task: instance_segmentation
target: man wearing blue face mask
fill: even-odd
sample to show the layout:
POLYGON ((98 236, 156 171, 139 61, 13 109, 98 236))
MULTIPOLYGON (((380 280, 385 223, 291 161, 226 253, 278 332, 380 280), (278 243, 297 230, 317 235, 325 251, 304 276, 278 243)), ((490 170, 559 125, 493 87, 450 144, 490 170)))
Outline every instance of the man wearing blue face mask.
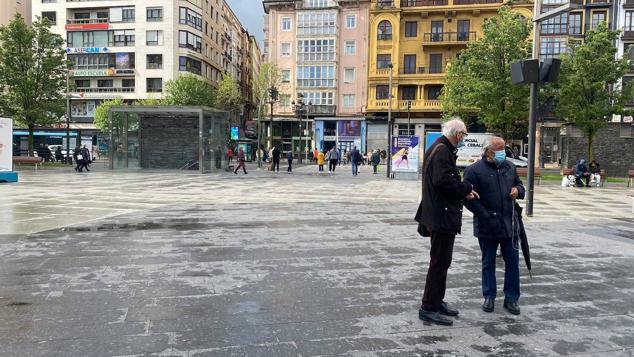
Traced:
POLYGON ((496 254, 497 246, 501 246, 502 255, 505 262, 504 293, 505 297, 504 304, 505 309, 511 313, 516 315, 520 313, 520 309, 517 303, 520 295, 519 264, 519 219, 514 202, 516 198, 523 199, 525 194, 525 189, 517 174, 514 164, 506 160, 505 143, 502 138, 494 136, 484 141, 482 159, 468 167, 465 171, 464 179, 473 185, 473 189, 479 193, 480 198, 464 202, 465 207, 474 214, 474 234, 478 239, 482 254, 482 288, 484 300, 482 308, 485 312, 492 312, 494 308, 494 301, 497 293, 495 272, 496 254))

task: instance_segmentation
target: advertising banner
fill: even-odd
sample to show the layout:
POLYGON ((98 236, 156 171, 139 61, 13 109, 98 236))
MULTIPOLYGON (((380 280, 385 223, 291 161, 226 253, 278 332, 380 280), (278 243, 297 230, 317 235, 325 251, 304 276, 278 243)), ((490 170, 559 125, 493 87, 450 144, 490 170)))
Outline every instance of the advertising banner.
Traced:
POLYGON ((426 132, 425 137, 425 151, 431 147, 432 145, 442 134, 441 132, 426 132))
POLYGON ((349 137, 353 140, 361 136, 361 121, 355 120, 343 120, 338 122, 338 135, 340 140, 348 140, 349 137))
POLYGON ((12 119, 4 118, 0 118, 0 171, 12 171, 13 142, 12 119))
POLYGON ((419 152, 419 136, 394 136, 392 139, 391 151, 392 169, 393 172, 409 172, 416 173, 418 172, 419 152))

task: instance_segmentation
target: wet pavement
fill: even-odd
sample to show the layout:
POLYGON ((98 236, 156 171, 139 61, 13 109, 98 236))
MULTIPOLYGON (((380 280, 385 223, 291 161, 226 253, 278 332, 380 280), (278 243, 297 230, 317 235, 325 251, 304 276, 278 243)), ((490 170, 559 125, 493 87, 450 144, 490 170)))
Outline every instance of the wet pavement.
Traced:
POLYGON ((509 315, 502 307, 502 269, 498 269, 499 298, 492 314, 481 311, 480 254, 468 215, 464 219, 463 235, 457 237, 446 300, 462 311, 452 327, 429 326, 416 317, 427 265, 429 240, 417 236, 413 220, 419 187, 416 181, 388 181, 363 169, 359 177, 351 177, 347 168, 333 177, 316 175, 312 167, 303 167, 292 175, 252 171, 247 175, 219 174, 201 175, 178 172, 97 172, 83 175, 63 172, 22 173, 20 184, 0 186, 0 356, 560 356, 634 356, 634 216, 631 212, 633 188, 567 189, 542 184, 536 191, 535 216, 526 220, 533 257, 532 281, 521 262, 522 281, 521 316, 509 315))

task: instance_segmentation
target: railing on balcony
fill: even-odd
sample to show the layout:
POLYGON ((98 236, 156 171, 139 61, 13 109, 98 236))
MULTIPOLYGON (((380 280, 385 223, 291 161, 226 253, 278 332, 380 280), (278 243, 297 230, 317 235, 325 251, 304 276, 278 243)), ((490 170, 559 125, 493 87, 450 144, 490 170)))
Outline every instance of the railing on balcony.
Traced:
POLYGON ((453 3, 455 5, 466 5, 485 4, 498 4, 503 2, 503 0, 454 0, 453 3))
POLYGON ((391 40, 392 38, 392 34, 378 34, 377 37, 378 40, 391 40))
POLYGON ((410 74, 424 74, 425 72, 425 67, 404 67, 398 72, 401 74, 407 75, 410 74))
MULTIPOLYGON (((407 110, 408 106, 408 102, 411 103, 410 110, 440 109, 441 109, 441 104, 440 100, 425 99, 407 100, 400 100, 392 99, 391 106, 393 110, 407 110)), ((368 106, 370 109, 387 110, 389 106, 389 99, 376 99, 370 100, 368 106)))
POLYGON ((92 19, 69 19, 67 20, 67 24, 100 24, 107 23, 109 22, 109 18, 96 18, 92 19))
POLYGON ((591 4, 608 4, 612 3, 612 0, 591 0, 591 4))
POLYGON ((444 6, 448 5, 448 0, 402 0, 401 3, 401 7, 415 7, 436 6, 444 6))
POLYGON ((390 0, 379 0, 374 4, 373 5, 373 10, 390 9, 394 8, 396 6, 395 5, 394 1, 390 0))
POLYGON ((627 26, 623 28, 623 31, 622 38, 627 39, 634 39, 634 26, 627 26))
POLYGON ((81 88, 76 88, 72 90, 74 93, 78 93, 82 92, 87 93, 114 93, 129 92, 133 92, 135 91, 135 87, 91 87, 83 88, 79 87, 81 88))
POLYGON ((442 32, 440 33, 425 33, 423 39, 423 44, 432 44, 437 43, 439 44, 449 42, 459 43, 463 42, 474 41, 476 38, 476 32, 442 32))
POLYGON ((310 115, 334 115, 336 112, 336 105, 312 105, 309 116, 310 115))

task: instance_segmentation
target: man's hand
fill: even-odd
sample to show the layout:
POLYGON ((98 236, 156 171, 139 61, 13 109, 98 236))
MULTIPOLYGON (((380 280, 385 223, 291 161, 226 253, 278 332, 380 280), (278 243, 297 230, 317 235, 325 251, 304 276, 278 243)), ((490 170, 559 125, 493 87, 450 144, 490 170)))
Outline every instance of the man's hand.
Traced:
POLYGON ((513 199, 516 199, 519 193, 517 188, 515 187, 513 187, 510 193, 510 197, 513 199))
POLYGON ((476 198, 479 199, 480 197, 478 193, 476 191, 472 190, 465 198, 467 199, 465 200, 472 200, 476 198))

